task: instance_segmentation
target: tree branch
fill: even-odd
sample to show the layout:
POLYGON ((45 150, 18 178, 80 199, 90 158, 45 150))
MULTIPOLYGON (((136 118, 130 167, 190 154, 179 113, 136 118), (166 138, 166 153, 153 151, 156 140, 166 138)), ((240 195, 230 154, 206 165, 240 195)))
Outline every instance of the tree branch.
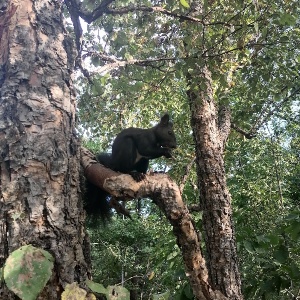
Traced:
POLYGON ((119 15, 126 14, 132 12, 148 12, 150 13, 155 12, 159 12, 166 15, 178 18, 178 19, 191 21, 199 23, 203 23, 204 22, 200 19, 189 16, 177 14, 158 6, 151 7, 145 6, 130 6, 118 8, 110 8, 109 5, 115 0, 105 0, 95 9, 89 13, 81 9, 78 12, 81 18, 85 20, 88 24, 94 21, 104 14, 119 15))
POLYGON ((173 228, 173 232, 176 237, 177 243, 182 252, 186 273, 190 280, 194 295, 198 299, 228 299, 219 291, 213 290, 208 283, 208 272, 205 264, 205 260, 202 254, 200 244, 201 240, 199 234, 194 226, 194 223, 185 204, 183 203, 178 186, 165 174, 154 174, 146 177, 142 182, 135 182, 130 175, 121 175, 116 177, 106 178, 104 185, 105 189, 115 196, 120 197, 142 198, 149 197, 156 203, 166 216, 173 228))
POLYGON ((196 158, 195 154, 192 159, 187 166, 186 166, 184 175, 182 177, 181 182, 179 186, 180 192, 182 195, 183 190, 189 174, 194 163, 195 163, 196 158))
MULTIPOLYGON (((290 95, 286 96, 283 100, 277 103, 268 103, 264 106, 268 107, 272 105, 273 104, 273 108, 264 116, 263 116, 265 111, 266 113, 266 110, 262 111, 262 112, 250 130, 250 131, 247 132, 239 127, 234 123, 231 123, 231 128, 235 130, 243 135, 248 139, 252 139, 252 138, 256 137, 256 134, 260 127, 277 111, 283 106, 283 104, 295 96, 300 93, 300 87, 293 90, 290 95)), ((286 85, 281 91, 282 92, 288 88, 286 85)))
POLYGON ((174 17, 182 21, 190 21, 203 24, 203 20, 193 17, 186 15, 177 14, 167 10, 162 7, 156 6, 151 7, 145 6, 137 6, 139 7, 127 6, 129 7, 125 7, 116 9, 108 9, 108 13, 111 14, 125 14, 131 12, 137 12, 135 11, 142 12, 158 12, 163 14, 166 15, 174 17))
POLYGON ((96 8, 91 12, 89 12, 85 11, 81 6, 79 10, 78 8, 78 13, 81 18, 89 24, 94 21, 96 20, 104 14, 108 12, 108 6, 116 0, 103 0, 97 8, 96 8))
POLYGON ((94 156, 86 148, 81 148, 81 164, 84 169, 86 178, 91 178, 90 175, 94 173, 92 177, 97 179, 92 182, 116 197, 127 198, 143 198, 147 197, 151 198, 158 207, 163 211, 173 228, 173 232, 176 237, 177 243, 182 253, 185 267, 186 273, 190 280, 194 295, 198 299, 208 299, 223 300, 227 299, 219 290, 213 290, 208 281, 208 272, 204 258, 201 249, 201 237, 195 226, 186 206, 182 200, 178 186, 165 174, 159 174, 147 175, 144 181, 136 182, 130 175, 124 174, 121 175, 104 167, 95 161, 94 156))
POLYGON ((223 150, 225 149, 225 145, 229 135, 231 127, 231 114, 230 110, 228 106, 220 106, 218 114, 218 124, 220 140, 222 145, 221 145, 223 150))
POLYGON ((159 6, 155 6, 151 7, 147 6, 128 6, 124 7, 114 8, 109 7, 115 0, 103 0, 100 5, 91 12, 86 11, 81 8, 78 12, 81 18, 90 24, 92 22, 96 20, 104 14, 117 15, 121 15, 126 14, 132 12, 142 12, 155 13, 157 12, 180 20, 181 21, 190 21, 195 23, 199 23, 208 26, 221 25, 230 27, 232 24, 225 22, 216 22, 206 23, 201 19, 187 15, 183 15, 170 11, 159 6))
MULTIPOLYGON (((255 123, 255 124, 251 130, 251 131, 256 132, 267 120, 270 117, 277 111, 282 107, 282 105, 295 96, 300 93, 300 87, 295 89, 294 90, 290 95, 289 95, 285 97, 282 101, 278 103, 274 103, 274 107, 260 120, 258 119, 260 119, 259 117, 255 123)), ((288 88, 286 85, 281 91, 282 92, 288 88)), ((270 103, 268 106, 272 105, 272 103, 270 103)))
POLYGON ((247 132, 239 127, 234 123, 231 123, 231 128, 238 132, 244 136, 248 139, 252 139, 252 138, 256 137, 256 133, 255 133, 251 131, 247 132))
POLYGON ((169 61, 173 61, 177 60, 177 58, 169 57, 156 58, 143 60, 135 59, 123 60, 119 60, 114 57, 107 55, 103 53, 89 52, 87 54, 83 55, 83 59, 89 56, 96 56, 103 60, 104 61, 110 62, 110 63, 95 69, 94 70, 94 71, 89 74, 92 75, 100 73, 106 73, 118 68, 123 67, 130 65, 149 66, 151 66, 151 63, 164 62, 169 61))
POLYGON ((78 53, 78 57, 80 56, 81 50, 81 40, 83 31, 82 30, 79 18, 79 8, 77 3, 76 0, 65 0, 66 5, 70 14, 71 19, 74 27, 75 39, 76 46, 78 53))

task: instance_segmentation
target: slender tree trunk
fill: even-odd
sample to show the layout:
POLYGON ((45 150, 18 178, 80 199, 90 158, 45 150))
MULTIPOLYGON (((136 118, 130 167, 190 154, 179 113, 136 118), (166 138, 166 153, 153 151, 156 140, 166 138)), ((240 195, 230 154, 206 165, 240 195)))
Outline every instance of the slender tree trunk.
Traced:
MULTIPOLYGON (((192 73, 187 73, 188 88, 187 93, 190 105, 191 115, 191 123, 195 145, 198 186, 200 194, 200 207, 203 213, 202 221, 204 230, 204 236, 206 247, 206 265, 208 270, 209 282, 212 288, 218 290, 229 299, 239 300, 243 299, 241 291, 241 283, 236 250, 236 244, 234 226, 232 218, 231 196, 227 187, 225 170, 224 165, 224 150, 227 138, 230 132, 230 113, 229 109, 222 107, 217 108, 213 95, 212 81, 211 74, 205 60, 201 59, 193 65, 192 73), (195 79, 198 78, 198 85, 195 79)), ((199 32, 198 38, 202 41, 202 46, 199 52, 206 53, 206 44, 209 40, 209 36, 204 25, 202 32, 199 32)), ((191 15, 196 14, 206 15, 201 1, 195 1, 192 8, 191 15)), ((206 20, 208 23, 208 16, 206 20)))
MULTIPOLYGON (((32 0, 7 0, 1 2, 0 6, 0 143, 1 147, 0 166, 0 266, 2 266, 10 252, 26 244, 31 244, 49 251, 55 258, 55 267, 51 279, 38 299, 59 299, 64 283, 81 282, 88 276, 89 268, 85 251, 88 239, 83 227, 84 215, 80 202, 79 177, 80 152, 74 131, 75 123, 75 99, 71 76, 73 69, 73 54, 67 51, 69 44, 63 25, 61 9, 62 1, 32 0)), ((0 299, 16 299, 0 281, 0 299)))
POLYGON ((203 223, 207 254, 207 265, 209 272, 210 281, 213 288, 221 291, 224 295, 230 299, 242 299, 240 275, 239 273, 236 249, 235 233, 232 218, 231 197, 226 184, 226 177, 224 165, 224 146, 230 130, 230 118, 229 113, 226 109, 220 110, 219 116, 213 97, 211 74, 205 64, 198 67, 197 74, 193 74, 193 78, 198 75, 199 81, 199 85, 196 87, 190 84, 188 92, 191 111, 191 123, 195 142, 198 183, 200 194, 200 206, 203 212, 203 223))

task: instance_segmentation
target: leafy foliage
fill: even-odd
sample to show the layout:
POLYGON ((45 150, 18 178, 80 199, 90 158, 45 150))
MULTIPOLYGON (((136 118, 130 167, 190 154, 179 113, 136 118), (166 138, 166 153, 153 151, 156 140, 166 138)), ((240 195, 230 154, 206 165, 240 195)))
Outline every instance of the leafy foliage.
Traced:
MULTIPOLYGON (((229 184, 233 196, 238 245, 242 266, 244 281, 244 292, 248 299, 290 299, 290 295, 297 295, 300 283, 298 279, 299 260, 297 256, 299 249, 299 208, 298 203, 293 196, 299 190, 299 186, 294 186, 290 178, 297 178, 298 170, 294 167, 299 158, 294 148, 294 141, 292 137, 299 128, 297 121, 293 126, 291 121, 287 127, 283 117, 279 123, 278 119, 269 125, 269 130, 264 131, 256 140, 244 141, 235 136, 235 139, 231 139, 227 149, 227 168, 229 176, 229 184), (291 183, 293 187, 291 194, 291 183)), ((296 110, 290 115, 291 119, 297 118, 298 111, 296 110)))
POLYGON ((254 271, 257 277, 250 276, 245 286, 245 291, 250 299, 260 297, 273 300, 276 295, 282 299, 286 296, 288 300, 290 294, 297 295, 300 285, 299 281, 300 269, 300 264, 297 258, 300 244, 299 243, 300 232, 299 221, 299 211, 295 211, 277 221, 276 226, 270 233, 262 234, 254 237, 253 241, 244 240, 244 247, 251 255, 253 259, 253 265, 248 264, 245 271, 250 273, 254 271))
POLYGON ((164 293, 168 289, 174 294, 186 281, 178 247, 176 245, 169 227, 166 222, 160 221, 152 207, 147 204, 142 209, 147 217, 136 218, 133 214, 133 220, 124 220, 117 218, 105 228, 100 228, 91 232, 91 237, 94 242, 92 250, 95 270, 94 275, 95 280, 104 284, 122 284, 133 293, 145 297, 153 294, 164 293))

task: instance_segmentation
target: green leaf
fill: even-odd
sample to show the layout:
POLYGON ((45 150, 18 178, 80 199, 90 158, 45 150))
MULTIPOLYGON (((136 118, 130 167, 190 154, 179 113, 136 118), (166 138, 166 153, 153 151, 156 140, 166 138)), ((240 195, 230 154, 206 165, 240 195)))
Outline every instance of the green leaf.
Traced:
POLYGON ((259 31, 259 25, 256 21, 254 24, 255 33, 256 32, 258 35, 259 31))
POLYGON ((291 281, 290 279, 281 277, 281 288, 282 290, 287 289, 291 287, 291 281))
POLYGON ((107 290, 103 285, 92 281, 87 279, 86 282, 87 285, 93 292, 101 294, 107 294, 108 291, 107 290))
POLYGON ((289 37, 285 35, 284 35, 280 37, 279 41, 282 43, 287 43, 289 41, 289 37))
POLYGON ((295 220, 296 221, 291 222, 289 226, 285 228, 285 232, 289 233, 292 239, 297 240, 299 238, 300 232, 300 222, 295 220))
POLYGON ((275 251, 274 255, 274 259, 280 264, 281 264, 285 263, 289 256, 289 252, 287 248, 283 245, 282 245, 275 251))
MULTIPOLYGON (((300 215, 299 211, 294 211, 290 213, 285 217, 285 220, 289 221, 294 220, 299 220, 300 216, 300 215)), ((300 61, 300 56, 299 58, 299 63, 300 61)))
POLYGON ((264 294, 268 294, 273 295, 271 294, 275 291, 278 294, 280 290, 281 280, 281 279, 278 275, 274 276, 262 283, 261 287, 261 291, 265 292, 264 293, 264 294))
MULTIPOLYGON (((177 300, 187 300, 194 299, 194 296, 191 287, 189 283, 185 283, 176 293, 174 299, 177 300)), ((173 300, 173 297, 172 298, 173 300)))
POLYGON ((296 21, 296 18, 289 13, 286 13, 282 14, 279 21, 281 25, 294 25, 296 21))
POLYGON ((133 56, 129 53, 125 53, 125 55, 124 56, 127 61, 133 60, 133 56))
POLYGON ((102 94, 103 90, 102 92, 102 87, 101 83, 102 83, 102 79, 103 77, 100 78, 101 82, 97 81, 95 79, 93 86, 92 85, 93 89, 93 94, 97 95, 102 94))
POLYGON ((192 289, 190 285, 191 284, 185 284, 187 285, 183 288, 185 289, 183 290, 185 295, 187 299, 193 299, 194 297, 192 289))
POLYGON ((252 254, 255 253, 255 249, 253 245, 253 243, 250 243, 252 242, 246 240, 246 241, 243 242, 245 248, 248 252, 252 254))
POLYGON ((172 252, 167 256, 167 260, 171 260, 178 256, 179 254, 179 252, 178 251, 174 251, 172 252))
POLYGON ((274 246, 278 245, 278 244, 280 240, 279 236, 275 234, 272 234, 268 235, 268 236, 270 244, 274 246))
POLYGON ((109 79, 110 75, 108 74, 106 74, 100 77, 100 81, 103 86, 106 84, 108 79, 109 79))
POLYGON ((52 273, 54 259, 51 254, 44 250, 36 248, 31 245, 26 245, 12 252, 6 261, 4 268, 4 279, 8 288, 12 291, 19 297, 24 300, 35 300, 43 288, 44 288, 52 273))
POLYGON ((95 56, 94 55, 91 59, 92 64, 96 67, 100 66, 101 61, 99 57, 95 56))
POLYGON ((290 266, 285 266, 283 269, 287 272, 289 276, 288 277, 294 280, 298 280, 298 279, 300 276, 300 272, 299 268, 294 261, 292 261, 290 266))
POLYGON ((180 0, 181 5, 185 7, 185 8, 189 8, 190 7, 188 2, 185 0, 180 0))

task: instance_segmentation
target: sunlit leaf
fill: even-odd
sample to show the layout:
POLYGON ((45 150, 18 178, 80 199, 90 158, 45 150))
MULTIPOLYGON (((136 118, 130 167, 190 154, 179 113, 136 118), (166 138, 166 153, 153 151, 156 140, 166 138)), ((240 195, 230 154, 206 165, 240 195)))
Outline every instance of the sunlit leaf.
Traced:
POLYGON ((185 7, 185 8, 189 8, 190 7, 188 2, 185 0, 180 0, 181 5, 185 7))
POLYGON ((79 284, 75 282, 71 284, 67 284, 64 291, 61 296, 61 300, 70 300, 68 299, 77 300, 86 300, 86 298, 87 292, 79 287, 78 285, 79 284))

